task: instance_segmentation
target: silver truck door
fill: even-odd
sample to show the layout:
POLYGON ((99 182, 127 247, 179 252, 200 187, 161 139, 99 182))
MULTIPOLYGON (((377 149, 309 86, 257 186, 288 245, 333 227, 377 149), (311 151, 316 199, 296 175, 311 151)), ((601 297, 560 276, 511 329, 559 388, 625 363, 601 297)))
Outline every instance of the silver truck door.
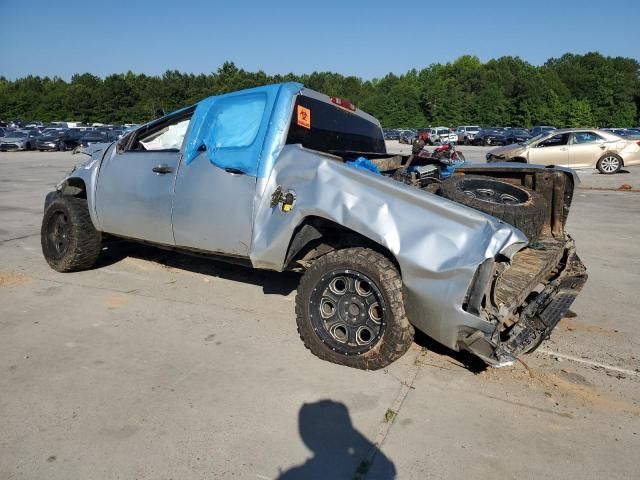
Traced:
POLYGON ((110 156, 104 160, 99 173, 96 194, 96 212, 104 232, 170 245, 175 245, 172 231, 171 218, 173 190, 181 153, 181 147, 193 108, 189 108, 175 113, 155 121, 140 128, 122 140, 110 156))
POLYGON ((181 164, 176 181, 173 214, 173 227, 176 245, 232 255, 248 257, 251 238, 253 203, 256 186, 256 178, 230 168, 224 169, 210 162, 206 152, 202 152, 188 165, 181 164))
POLYGON ((203 112, 207 119, 206 142, 193 158, 185 156, 180 165, 176 180, 172 220, 176 245, 235 256, 249 257, 253 220, 253 206, 257 182, 256 169, 260 156, 269 117, 271 101, 265 93, 242 93, 237 95, 218 99, 210 108, 203 112))

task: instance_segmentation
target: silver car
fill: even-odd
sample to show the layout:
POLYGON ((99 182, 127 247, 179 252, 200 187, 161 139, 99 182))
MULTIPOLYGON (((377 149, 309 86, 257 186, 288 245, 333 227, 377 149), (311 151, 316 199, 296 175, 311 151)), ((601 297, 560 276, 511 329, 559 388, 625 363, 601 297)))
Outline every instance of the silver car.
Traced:
POLYGON ((0 151, 9 151, 30 150, 35 147, 36 138, 40 135, 38 131, 26 131, 17 130, 13 131, 6 131, 4 136, 0 138, 0 151))

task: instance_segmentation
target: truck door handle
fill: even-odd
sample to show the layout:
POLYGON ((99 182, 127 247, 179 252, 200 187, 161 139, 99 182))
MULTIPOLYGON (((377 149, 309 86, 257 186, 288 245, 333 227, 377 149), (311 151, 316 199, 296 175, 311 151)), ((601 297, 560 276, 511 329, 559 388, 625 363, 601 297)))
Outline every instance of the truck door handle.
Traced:
POLYGON ((168 165, 164 164, 160 164, 152 168, 152 171, 159 174, 165 174, 173 172, 173 168, 168 165))

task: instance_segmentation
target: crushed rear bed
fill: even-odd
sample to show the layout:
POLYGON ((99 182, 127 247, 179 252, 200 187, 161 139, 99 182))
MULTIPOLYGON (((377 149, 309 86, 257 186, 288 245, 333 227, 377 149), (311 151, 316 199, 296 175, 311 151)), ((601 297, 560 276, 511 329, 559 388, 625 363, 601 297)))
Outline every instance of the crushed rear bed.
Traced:
POLYGON ((506 269, 495 282, 493 293, 493 303, 498 307, 505 305, 510 311, 523 303, 535 287, 547 280, 558 266, 564 254, 567 240, 547 237, 520 251, 513 257, 510 268, 506 269))

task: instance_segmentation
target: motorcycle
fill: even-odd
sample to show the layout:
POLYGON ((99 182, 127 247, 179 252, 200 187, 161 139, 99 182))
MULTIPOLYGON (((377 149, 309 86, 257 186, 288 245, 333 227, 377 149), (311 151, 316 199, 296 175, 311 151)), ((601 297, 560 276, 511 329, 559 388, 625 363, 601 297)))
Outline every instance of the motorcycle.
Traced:
POLYGON ((463 154, 457 150, 455 144, 451 143, 447 143, 437 147, 431 152, 426 145, 416 154, 412 155, 407 166, 398 170, 394 176, 398 180, 404 181, 405 183, 430 190, 437 189, 441 181, 451 176, 456 169, 467 162, 463 154))

